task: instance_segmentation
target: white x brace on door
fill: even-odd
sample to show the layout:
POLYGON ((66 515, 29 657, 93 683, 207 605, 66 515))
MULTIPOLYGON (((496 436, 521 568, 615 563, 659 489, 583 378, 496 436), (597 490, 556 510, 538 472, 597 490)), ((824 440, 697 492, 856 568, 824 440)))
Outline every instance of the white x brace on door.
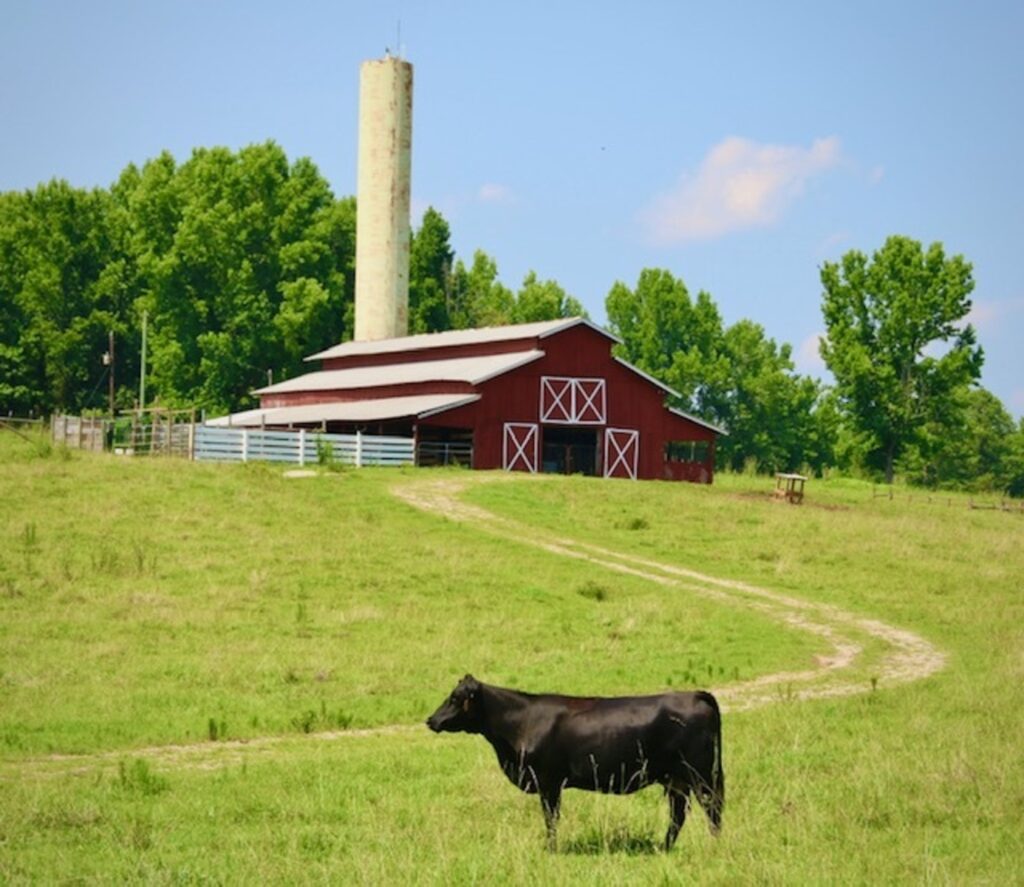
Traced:
POLYGON ((606 428, 604 434, 604 477, 626 477, 636 480, 637 474, 639 447, 639 431, 631 429, 624 429, 606 428))
POLYGON ((536 473, 538 469, 538 456, 539 442, 538 425, 529 423, 505 423, 503 441, 503 469, 508 470, 522 470, 536 473))
POLYGON ((605 380, 601 378, 590 378, 543 376, 541 380, 540 393, 540 422, 552 424, 603 424, 606 420, 606 387, 605 380))

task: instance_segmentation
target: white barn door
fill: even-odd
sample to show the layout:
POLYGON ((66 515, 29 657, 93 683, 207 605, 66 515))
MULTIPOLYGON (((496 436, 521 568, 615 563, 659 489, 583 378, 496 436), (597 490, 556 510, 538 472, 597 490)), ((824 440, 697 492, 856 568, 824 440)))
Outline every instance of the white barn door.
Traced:
POLYGON ((503 469, 508 470, 518 470, 536 473, 538 469, 539 429, 538 424, 524 423, 505 423, 503 441, 503 469))
POLYGON ((632 429, 618 429, 609 427, 604 430, 604 477, 621 477, 633 479, 637 478, 639 450, 639 431, 632 429))

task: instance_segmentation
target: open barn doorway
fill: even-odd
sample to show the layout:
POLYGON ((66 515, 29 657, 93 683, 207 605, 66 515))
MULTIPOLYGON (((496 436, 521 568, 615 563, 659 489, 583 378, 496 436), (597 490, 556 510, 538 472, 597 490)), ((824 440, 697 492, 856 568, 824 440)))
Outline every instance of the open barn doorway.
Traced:
POLYGON ((421 425, 417 427, 415 435, 416 443, 415 456, 417 465, 422 467, 429 466, 460 465, 469 468, 473 468, 473 431, 469 429, 453 429, 421 425))
POLYGON ((580 474, 595 476, 598 472, 598 433, 596 429, 575 427, 545 426, 543 430, 542 455, 542 469, 545 473, 580 474))

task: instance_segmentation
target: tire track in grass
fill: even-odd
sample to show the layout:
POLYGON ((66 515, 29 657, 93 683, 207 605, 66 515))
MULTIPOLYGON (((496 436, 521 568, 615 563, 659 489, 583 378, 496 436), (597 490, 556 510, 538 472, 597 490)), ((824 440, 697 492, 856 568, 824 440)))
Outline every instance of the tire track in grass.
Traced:
POLYGON ((875 619, 863 617, 832 605, 809 601, 745 582, 718 578, 686 568, 543 532, 462 501, 459 497, 470 483, 495 482, 495 477, 479 479, 434 479, 394 488, 392 493, 416 508, 475 526, 513 542, 537 546, 558 555, 575 558, 668 587, 712 598, 726 605, 744 607, 795 630, 811 634, 828 644, 829 653, 816 657, 815 667, 764 675, 749 681, 713 688, 725 711, 742 711, 783 700, 798 700, 846 696, 867 692, 878 685, 891 686, 923 679, 944 668, 947 655, 920 635, 875 619))
MULTIPOLYGON (((573 558, 680 591, 702 595, 726 605, 746 608, 792 629, 814 635, 828 646, 828 653, 817 656, 814 667, 764 675, 748 681, 712 688, 725 711, 743 711, 778 702, 846 696, 868 692, 877 684, 890 686, 924 679, 945 667, 946 655, 923 637, 879 620, 859 616, 832 605, 812 602, 740 581, 717 578, 686 568, 580 541, 548 534, 460 500, 469 483, 484 483, 507 479, 501 475, 472 479, 433 478, 426 482, 418 479, 392 489, 393 494, 415 508, 459 522, 467 522, 506 541, 536 546, 553 554, 573 558)), ((169 766, 209 770, 244 762, 257 753, 306 743, 416 734, 422 730, 420 724, 399 724, 376 727, 316 733, 305 736, 286 735, 157 746, 82 754, 56 754, 2 763, 0 781, 32 774, 44 777, 94 774, 97 768, 114 768, 127 759, 153 760, 169 766)))

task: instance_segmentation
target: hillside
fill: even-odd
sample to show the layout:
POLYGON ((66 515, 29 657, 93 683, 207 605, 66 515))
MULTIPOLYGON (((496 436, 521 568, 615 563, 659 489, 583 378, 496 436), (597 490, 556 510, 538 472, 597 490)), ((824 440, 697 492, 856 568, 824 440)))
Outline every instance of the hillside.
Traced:
POLYGON ((965 500, 873 500, 870 487, 843 481, 814 482, 801 509, 773 503, 765 480, 723 476, 713 487, 447 472, 363 470, 292 479, 268 465, 214 466, 40 451, 9 435, 0 439, 0 791, 0 880, 331 880, 452 882, 485 879, 647 881, 681 873, 711 881, 1007 880, 1014 875, 1024 789, 1013 738, 1021 731, 1023 515, 968 510, 965 500), (653 852, 667 817, 656 789, 627 799, 567 793, 560 854, 545 854, 536 802, 507 785, 479 737, 429 735, 422 722, 464 672, 490 682, 531 690, 610 695, 703 685, 724 700, 729 795, 723 837, 713 843, 696 811, 671 856, 653 852))

